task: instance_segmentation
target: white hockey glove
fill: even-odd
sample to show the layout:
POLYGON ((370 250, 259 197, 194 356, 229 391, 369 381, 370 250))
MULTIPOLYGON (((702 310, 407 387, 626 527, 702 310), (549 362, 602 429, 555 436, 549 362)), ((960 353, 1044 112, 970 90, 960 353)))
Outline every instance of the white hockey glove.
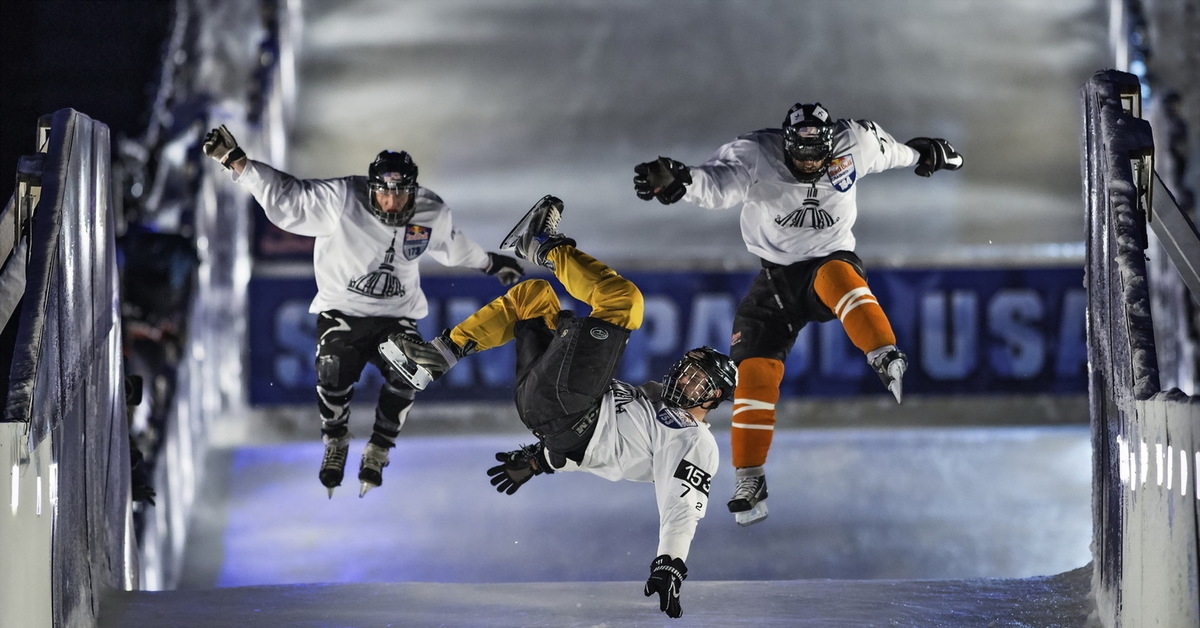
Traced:
POLYGON ((489 262, 488 266, 483 270, 486 274, 496 277, 503 286, 511 286, 521 280, 525 273, 523 269, 515 258, 494 253, 488 251, 489 262))
POLYGON ((907 141, 906 144, 920 154, 920 159, 914 171, 919 176, 928 177, 934 172, 944 169, 949 170, 959 170, 963 165, 963 158, 945 139, 937 138, 916 137, 907 141))
POLYGON ((205 155, 215 160, 227 169, 231 169, 233 163, 246 157, 245 153, 238 145, 235 139, 225 126, 225 125, 212 129, 206 136, 202 148, 205 155))
POLYGON ((510 452, 498 452, 495 456, 497 461, 503 463, 487 469, 487 473, 491 477, 490 481, 497 491, 512 495, 533 476, 545 473, 552 474, 554 470, 546 462, 543 456, 544 448, 541 443, 535 443, 510 452))
POLYGON ((680 162, 672 159, 660 156, 656 161, 638 164, 635 168, 634 186, 637 197, 647 201, 656 198, 664 205, 675 203, 681 199, 686 192, 687 185, 691 184, 692 180, 688 167, 680 162))
POLYGON ((644 595, 648 597, 658 592, 661 611, 665 612, 669 617, 678 618, 682 615, 680 600, 680 591, 682 582, 687 576, 687 569, 683 560, 679 558, 672 558, 664 554, 655 558, 650 567, 652 572, 645 585, 644 595))

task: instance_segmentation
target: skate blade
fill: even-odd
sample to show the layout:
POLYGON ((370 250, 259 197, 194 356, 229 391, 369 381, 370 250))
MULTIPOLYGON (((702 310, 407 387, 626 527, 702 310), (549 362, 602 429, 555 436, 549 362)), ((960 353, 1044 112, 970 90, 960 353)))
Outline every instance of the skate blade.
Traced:
POLYGON ((502 250, 511 250, 515 249, 520 237, 524 232, 534 213, 540 205, 542 201, 538 201, 522 218, 512 229, 502 241, 499 248, 502 250))
POLYGON ((735 520, 739 526, 748 526, 762 521, 766 519, 768 514, 767 504, 765 500, 759 502, 750 510, 735 513, 735 520))
POLYGON ((502 241, 499 248, 502 250, 515 250, 522 237, 535 216, 542 207, 548 203, 556 203, 559 207, 559 211, 561 211, 561 201, 550 195, 546 195, 532 206, 502 241))
POLYGON ((360 483, 360 490, 359 497, 362 498, 371 490, 378 487, 379 485, 364 481, 360 483))
POLYGON ((425 368, 415 362, 402 352, 398 346, 389 339, 380 344, 378 348, 380 354, 392 367, 398 373, 416 390, 424 390, 433 380, 432 374, 425 368))
POLYGON ((888 385, 888 390, 892 392, 898 404, 902 402, 903 391, 902 378, 906 369, 902 366, 896 365, 889 369, 889 374, 892 380, 888 385))

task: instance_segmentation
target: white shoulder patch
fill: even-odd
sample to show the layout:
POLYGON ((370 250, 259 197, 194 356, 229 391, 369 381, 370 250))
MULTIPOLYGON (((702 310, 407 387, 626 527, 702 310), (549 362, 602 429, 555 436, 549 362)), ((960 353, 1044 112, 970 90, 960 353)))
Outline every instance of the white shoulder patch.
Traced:
POLYGON ((675 429, 690 427, 696 427, 698 423, 691 414, 684 410, 679 408, 665 406, 655 415, 658 421, 668 427, 675 429))

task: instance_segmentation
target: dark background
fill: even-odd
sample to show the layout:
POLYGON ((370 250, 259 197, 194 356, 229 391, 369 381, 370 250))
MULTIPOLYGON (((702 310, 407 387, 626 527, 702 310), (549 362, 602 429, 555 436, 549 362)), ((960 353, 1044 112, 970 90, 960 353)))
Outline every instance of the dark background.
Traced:
POLYGON ((158 0, 5 0, 0 6, 0 69, 4 95, 0 100, 0 181, 0 189, 6 201, 14 189, 18 157, 35 152, 36 124, 38 117, 65 108, 73 108, 110 126, 114 144, 119 137, 137 137, 143 134, 158 79, 160 57, 170 24, 173 2, 158 0))

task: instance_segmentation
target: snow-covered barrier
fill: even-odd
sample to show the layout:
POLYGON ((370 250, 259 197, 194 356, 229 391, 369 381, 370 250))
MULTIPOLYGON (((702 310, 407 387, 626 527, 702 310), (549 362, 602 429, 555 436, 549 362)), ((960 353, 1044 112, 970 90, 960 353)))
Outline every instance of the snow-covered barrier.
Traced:
POLYGON ((6 293, 6 311, 13 312, 4 329, 13 346, 0 439, 0 459, 11 474, 0 494, 6 507, 0 515, 0 536, 4 557, 0 577, 0 626, 93 626, 102 592, 125 588, 133 576, 128 550, 130 539, 130 458, 122 375, 116 263, 110 187, 110 142, 108 126, 67 108, 39 121, 41 173, 25 172, 41 195, 27 230, 4 268, 4 282, 24 277, 23 291, 6 293))
POLYGON ((1161 363, 1153 332, 1151 294, 1156 288, 1147 281, 1148 238, 1145 218, 1153 179, 1152 165, 1153 143, 1150 125, 1140 118, 1139 83, 1134 75, 1110 70, 1096 73, 1082 90, 1085 128, 1083 170, 1088 231, 1086 278, 1088 301, 1089 400, 1094 448, 1094 590, 1100 619, 1105 626, 1200 626, 1198 521, 1200 478, 1200 398, 1160 388, 1159 370, 1175 367, 1161 363))

